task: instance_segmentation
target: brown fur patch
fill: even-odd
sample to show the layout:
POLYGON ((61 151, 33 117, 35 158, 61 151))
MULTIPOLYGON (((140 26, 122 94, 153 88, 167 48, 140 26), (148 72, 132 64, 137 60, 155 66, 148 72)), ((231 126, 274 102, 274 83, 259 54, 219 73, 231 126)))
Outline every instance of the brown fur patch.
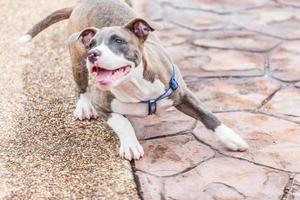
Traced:
POLYGON ((156 77, 155 72, 150 70, 148 67, 148 63, 144 56, 142 58, 144 66, 144 70, 143 75, 144 79, 150 81, 152 83, 154 82, 156 77))
POLYGON ((30 29, 27 33, 27 34, 31 35, 32 38, 36 36, 39 33, 51 25, 58 22, 62 20, 68 19, 70 16, 73 10, 73 7, 69 7, 71 8, 64 8, 56 11, 52 13, 42 20, 37 24, 30 29))

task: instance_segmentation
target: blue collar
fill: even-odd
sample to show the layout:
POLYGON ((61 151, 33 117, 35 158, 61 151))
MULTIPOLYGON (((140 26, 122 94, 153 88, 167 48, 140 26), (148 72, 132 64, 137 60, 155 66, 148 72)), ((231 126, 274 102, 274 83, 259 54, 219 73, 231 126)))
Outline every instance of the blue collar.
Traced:
POLYGON ((158 97, 154 99, 152 99, 145 101, 141 101, 141 103, 147 103, 148 105, 148 115, 151 115, 156 113, 157 102, 162 99, 169 97, 179 86, 176 80, 176 68, 174 64, 172 70, 172 75, 170 80, 169 83, 169 88, 165 90, 165 92, 158 97))

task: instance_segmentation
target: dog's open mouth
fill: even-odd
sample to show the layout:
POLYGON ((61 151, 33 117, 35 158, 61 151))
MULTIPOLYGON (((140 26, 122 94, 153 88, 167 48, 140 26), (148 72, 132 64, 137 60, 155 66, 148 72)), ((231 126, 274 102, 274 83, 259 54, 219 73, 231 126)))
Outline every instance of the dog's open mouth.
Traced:
POLYGON ((129 65, 128 65, 112 70, 105 69, 98 66, 93 66, 92 68, 92 72, 95 73, 96 73, 96 81, 100 84, 105 85, 115 81, 126 75, 130 72, 131 66, 129 65))

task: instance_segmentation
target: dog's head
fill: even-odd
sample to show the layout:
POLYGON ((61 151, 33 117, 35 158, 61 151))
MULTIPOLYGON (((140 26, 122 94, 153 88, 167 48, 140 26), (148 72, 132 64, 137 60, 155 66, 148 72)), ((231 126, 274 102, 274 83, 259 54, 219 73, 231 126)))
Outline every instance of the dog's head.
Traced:
POLYGON ((93 27, 87 28, 78 33, 74 33, 70 38, 70 42, 77 41, 84 45, 87 53, 87 67, 90 73, 95 73, 97 85, 101 90, 108 90, 119 85, 124 81, 128 80, 140 66, 142 58, 144 43, 151 31, 154 31, 154 27, 144 20, 139 18, 137 18, 130 21, 123 26, 106 27, 99 29, 93 27))

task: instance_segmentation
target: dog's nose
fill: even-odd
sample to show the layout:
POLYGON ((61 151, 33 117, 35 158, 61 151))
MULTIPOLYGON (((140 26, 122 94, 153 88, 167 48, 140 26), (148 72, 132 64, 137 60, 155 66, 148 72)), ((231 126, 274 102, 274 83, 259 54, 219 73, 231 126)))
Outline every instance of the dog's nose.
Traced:
POLYGON ((101 51, 100 51, 96 49, 89 51, 87 56, 88 56, 89 61, 92 63, 93 63, 97 60, 98 59, 96 58, 101 56, 101 51))

